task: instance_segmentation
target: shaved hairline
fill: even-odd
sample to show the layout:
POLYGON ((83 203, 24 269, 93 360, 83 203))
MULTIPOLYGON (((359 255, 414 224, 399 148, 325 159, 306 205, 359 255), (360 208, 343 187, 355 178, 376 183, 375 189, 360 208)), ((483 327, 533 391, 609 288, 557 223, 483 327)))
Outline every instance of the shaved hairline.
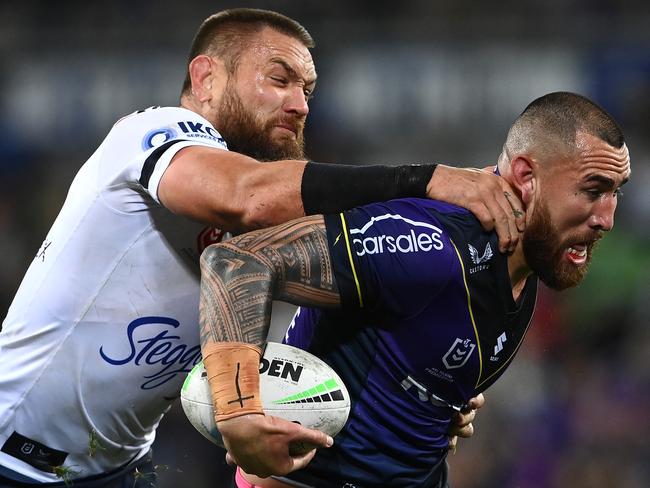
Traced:
POLYGON ((205 19, 197 31, 191 47, 187 62, 188 67, 180 96, 186 95, 191 90, 191 79, 189 73, 189 65, 193 59, 202 54, 220 58, 224 61, 226 68, 230 74, 235 72, 242 54, 250 47, 251 43, 260 32, 267 28, 296 39, 309 49, 315 47, 315 43, 310 33, 298 22, 277 12, 267 10, 244 8, 237 8, 219 12, 205 19))
POLYGON ((510 158, 515 154, 530 153, 542 157, 571 155, 576 149, 576 140, 579 133, 590 134, 617 148, 623 147, 624 137, 620 127, 611 115, 596 103, 581 95, 568 92, 553 92, 532 101, 510 127, 501 158, 506 155, 510 158))

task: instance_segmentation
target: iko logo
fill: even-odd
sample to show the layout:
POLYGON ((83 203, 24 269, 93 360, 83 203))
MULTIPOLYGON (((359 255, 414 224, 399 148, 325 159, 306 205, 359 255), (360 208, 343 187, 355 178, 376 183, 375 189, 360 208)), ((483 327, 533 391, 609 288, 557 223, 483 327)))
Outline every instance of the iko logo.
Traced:
POLYGON ((181 121, 173 125, 153 130, 147 133, 143 139, 142 143, 142 147, 145 151, 163 144, 168 141, 177 137, 182 133, 183 138, 202 139, 210 140, 218 143, 226 149, 226 144, 224 139, 220 135, 212 126, 198 122, 192 121, 181 121))
POLYGON ((443 230, 429 223, 415 221, 396 214, 386 214, 374 217, 360 229, 350 229, 351 236, 358 235, 363 236, 366 232, 375 222, 379 222, 387 219, 400 220, 417 228, 418 232, 412 229, 406 233, 395 235, 382 235, 355 238, 351 239, 358 256, 386 253, 396 253, 427 252, 433 249, 440 251, 444 246, 441 237, 443 230))
POLYGON ((144 390, 153 389, 166 383, 180 374, 182 379, 201 359, 200 345, 190 346, 178 342, 181 336, 170 334, 168 330, 163 330, 152 337, 134 337, 137 333, 146 332, 151 326, 158 327, 164 325, 178 328, 181 324, 174 318, 149 316, 134 320, 127 326, 127 337, 129 348, 129 352, 127 356, 119 359, 108 355, 102 345, 99 350, 99 354, 107 363, 117 366, 122 366, 132 362, 136 366, 147 365, 145 366, 162 365, 159 371, 143 377, 147 380, 140 387, 144 390))
POLYGON ((454 369, 462 367, 467 361, 473 352, 476 346, 472 343, 470 339, 464 339, 456 338, 455 341, 445 355, 443 356, 442 361, 447 369, 454 369))

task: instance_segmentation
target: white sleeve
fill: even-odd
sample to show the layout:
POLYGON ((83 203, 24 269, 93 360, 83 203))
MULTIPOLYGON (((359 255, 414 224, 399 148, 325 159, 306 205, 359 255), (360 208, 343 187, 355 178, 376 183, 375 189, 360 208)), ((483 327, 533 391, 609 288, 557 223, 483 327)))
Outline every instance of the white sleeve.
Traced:
POLYGON ((199 145, 211 147, 222 150, 227 150, 227 145, 221 136, 208 121, 196 113, 186 109, 177 107, 155 107, 126 116, 117 122, 102 145, 98 184, 107 188, 124 183, 131 187, 139 187, 147 193, 159 204, 158 193, 158 186, 162 176, 176 153, 185 147, 199 145))

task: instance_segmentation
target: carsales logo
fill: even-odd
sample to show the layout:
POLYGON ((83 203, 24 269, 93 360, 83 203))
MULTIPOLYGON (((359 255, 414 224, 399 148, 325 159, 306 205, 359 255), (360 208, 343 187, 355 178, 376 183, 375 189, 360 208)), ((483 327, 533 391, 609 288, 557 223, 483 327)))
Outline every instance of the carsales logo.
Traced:
POLYGON ((397 214, 386 214, 374 217, 360 229, 350 229, 355 253, 360 256, 384 253, 404 253, 438 251, 443 249, 444 245, 441 239, 443 231, 439 228, 429 223, 415 221, 397 214), (407 232, 393 235, 384 234, 364 236, 376 223, 387 219, 400 220, 414 227, 407 232))

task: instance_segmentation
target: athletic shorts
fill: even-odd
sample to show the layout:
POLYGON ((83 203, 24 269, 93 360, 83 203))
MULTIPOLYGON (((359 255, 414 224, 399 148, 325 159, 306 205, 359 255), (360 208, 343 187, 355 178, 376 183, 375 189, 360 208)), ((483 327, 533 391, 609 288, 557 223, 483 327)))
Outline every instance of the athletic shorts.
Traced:
POLYGON ((152 453, 150 450, 146 455, 136 461, 109 473, 71 480, 52 483, 40 483, 31 481, 26 477, 0 466, 0 488, 27 488, 31 487, 74 488, 155 488, 157 479, 152 458, 152 453))

